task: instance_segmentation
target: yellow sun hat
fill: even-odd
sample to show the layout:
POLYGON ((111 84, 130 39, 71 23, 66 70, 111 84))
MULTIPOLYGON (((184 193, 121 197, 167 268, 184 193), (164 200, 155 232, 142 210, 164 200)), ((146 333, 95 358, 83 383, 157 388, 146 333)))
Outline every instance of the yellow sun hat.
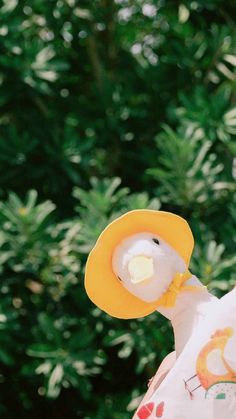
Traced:
POLYGON ((85 275, 85 288, 89 297, 94 304, 111 316, 123 319, 127 319, 143 317, 155 311, 157 307, 157 302, 153 302, 149 303, 141 300, 133 295, 127 290, 123 286, 113 271, 112 266, 112 259, 113 253, 117 245, 124 239, 137 233, 148 232, 158 236, 168 243, 184 260, 188 268, 194 244, 193 236, 190 228, 187 222, 181 217, 170 212, 141 209, 129 211, 109 224, 100 235, 94 247, 90 253, 86 264, 85 275))

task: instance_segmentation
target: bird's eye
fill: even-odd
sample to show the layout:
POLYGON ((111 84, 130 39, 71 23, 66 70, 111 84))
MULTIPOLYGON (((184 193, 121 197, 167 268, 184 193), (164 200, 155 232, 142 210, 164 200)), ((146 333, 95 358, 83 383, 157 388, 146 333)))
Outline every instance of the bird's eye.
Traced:
POLYGON ((119 281, 121 281, 122 283, 122 279, 118 276, 119 281))
POLYGON ((159 245, 160 243, 158 239, 157 238, 153 238, 152 240, 155 244, 159 245))

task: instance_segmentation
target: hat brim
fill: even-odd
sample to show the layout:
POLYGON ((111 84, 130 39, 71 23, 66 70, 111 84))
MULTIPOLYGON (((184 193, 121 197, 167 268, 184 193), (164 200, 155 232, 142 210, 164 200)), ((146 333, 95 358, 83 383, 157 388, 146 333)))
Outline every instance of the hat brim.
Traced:
POLYGON ((110 315, 117 318, 128 319, 143 317, 155 311, 157 306, 155 302, 150 303, 145 302, 134 296, 127 290, 122 285, 112 269, 112 257, 115 247, 125 238, 132 235, 143 232, 149 232, 160 237, 170 245, 184 260, 188 267, 194 244, 193 235, 187 222, 181 217, 170 212, 149 210, 134 210, 126 213, 109 224, 100 235, 88 258, 85 271, 85 288, 88 295, 95 305, 110 315))

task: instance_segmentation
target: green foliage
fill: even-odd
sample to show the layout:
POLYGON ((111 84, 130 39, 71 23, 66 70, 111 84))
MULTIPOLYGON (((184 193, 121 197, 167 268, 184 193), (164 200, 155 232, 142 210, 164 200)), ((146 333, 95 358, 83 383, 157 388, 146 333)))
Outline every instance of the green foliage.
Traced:
POLYGON ((86 296, 83 283, 85 261, 99 234, 108 223, 121 214, 134 208, 150 208, 174 211, 187 218, 193 230, 196 243, 191 268, 213 292, 220 296, 235 284, 236 202, 236 143, 235 72, 236 60, 235 1, 212 0, 208 1, 100 0, 31 1, 1 0, 0 7, 0 270, 1 277, 0 294, 0 416, 8 418, 40 418, 129 419, 146 389, 146 383, 173 344, 170 327, 161 317, 154 314, 143 319, 124 321, 111 318, 94 306, 86 296))
MULTIPOLYGON (((156 358, 155 352, 150 353, 146 345, 156 332, 155 330, 145 338, 137 323, 133 322, 129 334, 120 323, 118 333, 109 318, 89 304, 83 288, 83 271, 80 263, 84 261, 84 256, 92 247, 97 236, 108 222, 118 214, 124 213, 135 201, 136 207, 151 206, 157 208, 156 200, 151 201, 146 193, 131 195, 128 188, 117 189, 120 184, 120 178, 99 180, 95 178, 91 179, 92 188, 86 192, 80 188, 75 187, 74 196, 79 202, 75 206, 74 218, 63 222, 56 222, 51 213, 56 208, 49 200, 37 205, 37 192, 31 189, 24 201, 11 192, 7 201, 1 204, 1 235, 0 250, 2 277, 1 293, 4 296, 0 314, 0 339, 4 344, 0 352, 0 361, 7 366, 13 365, 23 381, 35 376, 34 398, 37 393, 50 399, 58 397, 63 389, 75 387, 84 401, 84 410, 79 410, 81 415, 88 411, 85 401, 91 399, 93 388, 93 376, 103 375, 103 367, 109 360, 104 348, 118 346, 117 354, 120 359, 128 359, 137 349, 140 354, 137 370, 140 374, 149 361, 149 368, 156 358), (13 343, 14 339, 22 343, 16 348, 13 343), (137 333, 135 338, 132 334, 132 329, 137 333), (16 363, 21 358, 22 364, 16 363), (7 343, 8 351, 4 349, 7 343), (26 329, 27 335, 23 336, 26 329), (6 337, 6 331, 10 332, 6 337)), ((158 332, 156 342, 157 349, 162 351, 160 343, 164 334, 158 332)), ((32 405, 26 403, 24 407, 26 411, 32 409, 32 405)), ((108 412, 108 405, 103 412, 108 412)), ((22 389, 19 396, 23 398, 22 389)))
POLYGON ((154 168, 146 171, 158 181, 160 185, 156 193, 161 197, 163 202, 168 202, 180 207, 194 211, 207 211, 212 200, 217 204, 219 200, 226 199, 229 194, 236 190, 234 181, 231 176, 226 177, 224 173, 224 166, 216 154, 210 152, 212 145, 211 141, 206 140, 199 128, 195 128, 189 125, 187 129, 181 129, 175 133, 170 127, 164 127, 164 131, 157 136, 157 160, 154 168))

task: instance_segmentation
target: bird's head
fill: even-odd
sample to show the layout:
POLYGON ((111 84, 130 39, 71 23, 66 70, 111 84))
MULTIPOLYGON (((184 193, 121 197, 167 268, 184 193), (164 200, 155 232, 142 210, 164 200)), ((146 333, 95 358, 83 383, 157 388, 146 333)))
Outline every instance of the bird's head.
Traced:
POLYGON ((157 236, 148 232, 142 232, 123 239, 116 247, 113 253, 112 262, 112 267, 113 271, 124 287, 133 295, 146 302, 152 302, 157 300, 168 288, 172 280, 176 273, 181 273, 185 272, 187 268, 186 264, 179 254, 168 244, 164 240, 157 236))

